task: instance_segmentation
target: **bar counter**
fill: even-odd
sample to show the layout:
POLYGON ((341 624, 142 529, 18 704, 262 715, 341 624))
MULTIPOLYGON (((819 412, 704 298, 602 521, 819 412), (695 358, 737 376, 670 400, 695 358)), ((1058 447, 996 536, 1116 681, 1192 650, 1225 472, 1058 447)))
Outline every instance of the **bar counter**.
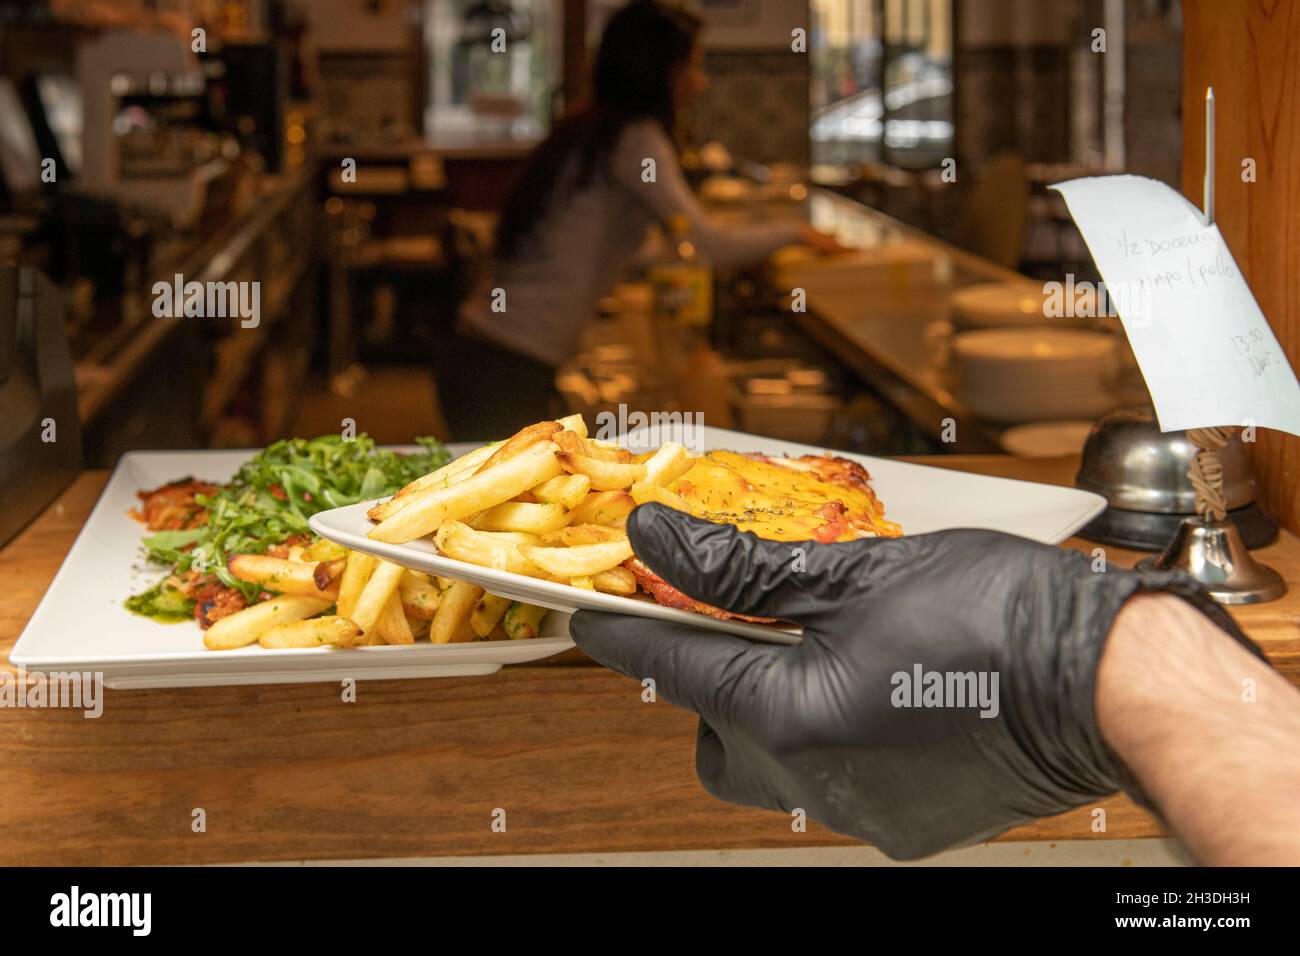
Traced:
MULTIPOLYGON (((954 392, 946 358, 953 331, 949 321, 949 295, 960 288, 981 283, 1030 283, 1025 276, 939 239, 875 209, 825 189, 812 187, 803 203, 711 204, 712 212, 736 222, 798 216, 861 252, 863 267, 857 273, 774 269, 768 272, 773 294, 789 296, 802 276, 806 297, 803 309, 791 309, 791 321, 938 446, 959 454, 1001 453, 1000 437, 1007 425, 979 419, 954 392)), ((1133 375, 1117 377, 1113 396, 1114 408, 1144 403, 1145 390, 1133 375)))
POLYGON ((319 222, 317 197, 318 169, 311 160, 280 174, 247 173, 231 181, 229 209, 217 203, 212 214, 183 234, 174 235, 155 249, 144 272, 125 288, 120 298, 96 306, 93 328, 77 331, 72 340, 85 462, 94 467, 110 462, 137 445, 143 429, 160 447, 200 447, 210 441, 261 371, 270 385, 257 404, 267 435, 280 434, 289 424, 291 398, 304 374, 315 333, 319 222), (258 285, 257 313, 251 328, 224 318, 178 317, 158 308, 156 284, 179 282, 258 285))
MULTIPOLYGON (((79 711, 0 709, 0 864, 163 864, 497 856, 551 862, 571 853, 644 863, 646 851, 746 851, 702 855, 707 859, 770 862, 773 850, 802 851, 785 861, 858 862, 866 859, 855 843, 811 822, 798 834, 784 816, 717 802, 702 789, 694 774, 695 717, 664 702, 642 703, 640 686, 572 651, 534 665, 510 666, 489 677, 360 682, 355 703, 344 703, 334 683, 107 692, 102 717, 87 721, 79 711), (506 832, 492 829, 497 809, 506 810, 506 832), (207 829, 192 827, 201 808, 207 829)), ((1172 857, 1160 823, 1122 796, 1105 800, 1107 832, 1094 832, 1090 806, 1012 830, 981 850, 984 859, 1119 863, 1172 857)), ((107 472, 87 472, 0 553, 0 653, 7 654, 41 598, 106 482, 107 472)), ((1289 680, 1300 682, 1300 539, 1284 531, 1279 541, 1258 553, 1292 585, 1283 600, 1232 612, 1289 680)), ((1027 460, 998 456, 951 456, 917 460, 941 467, 1062 484, 1070 483, 1078 462, 1071 458, 1027 460)), ((1109 548, 1111 566, 1130 566, 1141 555, 1109 548)), ((1091 552, 1094 544, 1073 538, 1067 544, 1091 552)))

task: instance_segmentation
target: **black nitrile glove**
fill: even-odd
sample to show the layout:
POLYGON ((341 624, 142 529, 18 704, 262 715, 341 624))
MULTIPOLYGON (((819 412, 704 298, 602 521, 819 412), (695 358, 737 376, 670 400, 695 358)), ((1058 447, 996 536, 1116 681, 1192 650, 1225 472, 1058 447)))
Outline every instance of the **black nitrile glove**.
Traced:
POLYGON ((627 525, 635 553, 666 581, 693 598, 737 613, 784 618, 803 624, 805 640, 798 646, 771 645, 645 618, 581 611, 572 618, 571 633, 580 648, 596 660, 638 681, 651 677, 664 699, 700 714, 696 769, 705 788, 724 801, 792 812, 797 807, 832 829, 871 842, 893 858, 908 859, 982 840, 1030 819, 1058 813, 1135 784, 1101 740, 1094 713, 1094 687, 1100 655, 1120 606, 1137 591, 1165 591, 1180 595, 1259 656, 1263 656, 1190 578, 1179 573, 1093 572, 1085 555, 995 532, 966 530, 829 545, 770 542, 654 504, 635 509, 627 525), (914 676, 920 671, 975 675, 976 694, 982 678, 986 705, 948 695, 945 706, 928 706, 914 676))

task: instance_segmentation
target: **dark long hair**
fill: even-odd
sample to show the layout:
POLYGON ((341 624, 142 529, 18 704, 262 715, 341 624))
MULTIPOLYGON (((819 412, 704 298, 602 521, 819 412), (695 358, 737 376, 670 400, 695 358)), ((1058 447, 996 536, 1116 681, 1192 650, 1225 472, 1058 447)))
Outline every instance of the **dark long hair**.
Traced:
POLYGON ((659 122, 670 137, 675 131, 674 78, 691 57, 701 25, 700 19, 685 9, 657 0, 634 0, 612 15, 603 33, 594 65, 592 102, 556 124, 549 136, 534 150, 503 209, 496 232, 496 255, 505 259, 515 255, 542 218, 554 196, 557 179, 571 157, 576 156, 576 187, 587 186, 609 157, 625 125, 646 118, 659 122))

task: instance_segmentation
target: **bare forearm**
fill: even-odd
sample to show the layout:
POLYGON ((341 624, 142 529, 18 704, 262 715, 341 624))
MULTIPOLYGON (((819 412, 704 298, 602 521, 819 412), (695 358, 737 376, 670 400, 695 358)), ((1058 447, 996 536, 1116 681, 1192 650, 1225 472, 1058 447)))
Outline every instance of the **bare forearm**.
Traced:
POLYGON ((1132 771, 1173 828, 1202 862, 1218 865, 1300 864, 1300 732, 1300 693, 1283 678, 1246 651, 1179 598, 1162 594, 1132 598, 1116 620, 1099 667, 1096 696, 1097 717, 1104 739, 1132 771))

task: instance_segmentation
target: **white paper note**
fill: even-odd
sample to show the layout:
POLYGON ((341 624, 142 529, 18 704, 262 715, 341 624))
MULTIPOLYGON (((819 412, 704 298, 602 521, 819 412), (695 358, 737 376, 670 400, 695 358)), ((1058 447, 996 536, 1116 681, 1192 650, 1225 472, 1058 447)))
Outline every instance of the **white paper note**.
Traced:
POLYGON ((1161 182, 1138 176, 1122 175, 1077 179, 1052 186, 1062 194, 1093 256, 1113 307, 1122 321, 1164 431, 1232 425, 1269 427, 1300 436, 1300 384, 1216 225, 1205 226, 1201 212, 1178 192, 1161 182))

